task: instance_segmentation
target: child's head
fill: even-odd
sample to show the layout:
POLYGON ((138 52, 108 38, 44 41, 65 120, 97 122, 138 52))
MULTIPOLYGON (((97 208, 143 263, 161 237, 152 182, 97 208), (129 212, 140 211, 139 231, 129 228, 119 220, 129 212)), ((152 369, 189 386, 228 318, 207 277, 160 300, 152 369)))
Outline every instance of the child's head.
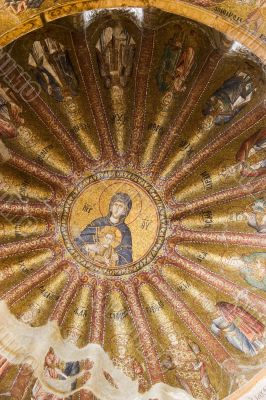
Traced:
POLYGON ((98 234, 98 240, 99 242, 102 246, 107 248, 111 246, 115 249, 121 242, 121 233, 119 229, 115 227, 110 226, 106 226, 104 227, 99 229, 98 234))

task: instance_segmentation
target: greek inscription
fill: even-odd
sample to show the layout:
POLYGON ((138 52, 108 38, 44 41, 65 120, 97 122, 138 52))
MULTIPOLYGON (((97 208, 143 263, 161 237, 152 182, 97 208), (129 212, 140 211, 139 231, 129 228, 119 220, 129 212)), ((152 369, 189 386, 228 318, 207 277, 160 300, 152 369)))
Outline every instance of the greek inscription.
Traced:
POLYGON ((127 122, 128 118, 126 115, 127 114, 121 113, 115 113, 111 116, 111 120, 112 124, 123 125, 127 122))
POLYGON ((179 284, 178 283, 177 290, 180 292, 184 292, 191 287, 191 284, 188 282, 185 281, 183 282, 179 284))
POLYGON ((112 312, 109 314, 109 318, 114 320, 117 321, 121 321, 127 317, 128 313, 126 310, 122 310, 118 311, 112 312))
POLYGON ((208 253, 206 252, 202 252, 196 257, 199 262, 201 262, 207 257, 208 253))
POLYGON ((142 220, 141 227, 143 230, 148 230, 148 229, 151 225, 152 224, 152 220, 146 219, 146 218, 142 220))
POLYGON ((203 221, 206 226, 206 227, 210 227, 213 223, 213 215, 211 210, 206 210, 201 213, 201 216, 203 221))
POLYGON ((155 123, 149 123, 148 126, 148 130, 149 130, 156 134, 156 133, 161 134, 165 133, 164 132, 164 128, 160 125, 155 123))
POLYGON ((225 9, 221 7, 215 7, 215 11, 222 15, 227 17, 237 22, 243 22, 243 18, 242 18, 239 16, 238 16, 230 11, 225 9))
POLYGON ((157 301, 146 307, 146 311, 150 314, 156 313, 160 311, 164 306, 164 305, 161 301, 157 301))
POLYGON ((19 265, 20 269, 23 274, 27 275, 33 272, 33 269, 28 267, 22 262, 20 262, 19 265))
POLYGON ((84 308, 82 307, 78 307, 74 310, 74 314, 78 316, 78 317, 85 318, 88 316, 88 311, 84 308))
POLYGON ((40 286, 39 290, 42 294, 42 296, 49 300, 53 300, 57 301, 59 298, 59 296, 55 294, 52 292, 51 292, 44 287, 46 286, 40 286))
POLYGON ((211 190, 213 187, 212 179, 211 178, 210 174, 206 171, 205 171, 200 174, 201 178, 205 191, 211 190))
POLYGON ((22 184, 19 189, 19 194, 22 199, 26 197, 27 195, 27 189, 30 183, 26 178, 22 183, 22 184))
POLYGON ((49 153, 49 152, 53 147, 53 145, 51 144, 42 149, 40 153, 39 153, 37 157, 37 161, 41 164, 42 164, 46 157, 49 153))
POLYGON ((93 209, 93 206, 89 205, 91 204, 85 203, 82 209, 82 211, 83 211, 89 214, 93 209))

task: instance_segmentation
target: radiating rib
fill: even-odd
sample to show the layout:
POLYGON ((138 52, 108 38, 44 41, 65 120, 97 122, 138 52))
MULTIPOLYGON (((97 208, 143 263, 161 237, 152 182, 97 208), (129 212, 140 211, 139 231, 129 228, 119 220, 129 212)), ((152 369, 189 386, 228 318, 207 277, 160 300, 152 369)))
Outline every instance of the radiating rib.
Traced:
POLYGON ((107 117, 103 101, 100 90, 98 86, 93 66, 92 59, 89 47, 87 44, 85 33, 74 32, 72 35, 73 49, 75 52, 80 71, 86 91, 88 100, 95 123, 101 145, 102 153, 102 159, 107 160, 110 162, 116 158, 116 154, 115 145, 110 131, 107 117))
POLYGON ((15 379, 13 382, 10 392, 11 392, 11 399, 20 400, 26 399, 25 398, 25 396, 30 387, 30 384, 33 378, 33 371, 31 367, 27 364, 23 364, 20 369, 20 370, 15 379))
POLYGON ((77 269, 70 265, 69 264, 69 268, 65 270, 69 273, 69 278, 61 295, 55 306, 53 311, 51 315, 50 316, 50 320, 53 320, 57 322, 59 326, 62 324, 65 314, 67 311, 68 307, 75 296, 79 287, 81 282, 80 280, 80 276, 77 270, 77 269))
POLYGON ((139 161, 140 152, 145 125, 146 109, 146 105, 150 70, 153 54, 154 42, 155 34, 153 30, 144 29, 142 33, 139 55, 135 80, 135 91, 133 119, 133 124, 131 137, 129 147, 129 158, 134 165, 138 165, 139 161))
POLYGON ((184 203, 180 203, 175 205, 176 209, 173 214, 172 219, 175 219, 183 217, 188 214, 194 213, 207 207, 221 203, 229 202, 236 199, 245 197, 258 192, 264 191, 266 186, 266 177, 262 177, 264 178, 255 179, 250 182, 246 184, 235 187, 217 192, 210 195, 201 197, 195 200, 184 203))
POLYGON ((0 258, 8 257, 9 256, 16 255, 20 253, 25 253, 30 252, 34 250, 46 248, 53 248, 55 244, 55 239, 51 235, 47 235, 39 238, 24 240, 13 242, 8 243, 0 245, 0 258))
POLYGON ((51 186, 63 189, 70 184, 70 180, 66 177, 51 172, 37 163, 29 160, 21 156, 10 150, 10 157, 8 161, 9 164, 26 173, 33 176, 41 181, 42 181, 51 186))
POLYGON ((47 126, 48 130, 54 134, 68 154, 72 160, 73 164, 82 169, 87 169, 91 162, 86 154, 82 150, 64 126, 45 101, 40 96, 36 89, 18 69, 14 69, 10 75, 8 81, 11 81, 13 85, 17 90, 22 98, 32 111, 34 111, 42 123, 47 126))
POLYGON ((233 360, 229 354, 218 340, 191 309, 187 305, 177 293, 165 281, 162 276, 155 272, 148 275, 148 279, 164 297, 170 304, 174 310, 178 318, 180 318, 189 329, 201 342, 204 346, 219 364, 223 365, 223 363, 229 360, 233 360))
POLYGON ((164 381, 164 379, 160 364, 158 355, 155 349, 154 343, 152 339, 152 334, 149 328, 148 323, 146 319, 144 311, 139 299, 139 295, 136 289, 133 285, 128 283, 122 288, 126 296, 126 299, 130 308, 134 323, 139 336, 139 338, 142 348, 143 353, 146 363, 151 382, 153 384, 164 381))
POLYGON ((241 303, 245 306, 251 307, 253 309, 263 313, 264 316, 266 313, 266 300, 259 296, 251 292, 247 289, 240 286, 205 268, 199 264, 192 261, 177 253, 176 253, 174 259, 168 258, 162 258, 162 261, 167 264, 168 263, 186 272, 194 277, 199 279, 222 293, 225 293, 230 296, 233 300, 241 303))
POLYGON ((7 200, 6 202, 4 201, 0 201, 0 214, 17 215, 23 215, 39 217, 46 217, 50 215, 53 209, 40 202, 40 203, 36 202, 32 204, 20 202, 11 202, 7 200))
POLYGON ((226 130, 221 132, 220 134, 204 147, 190 160, 180 168, 178 168, 176 173, 171 176, 165 186, 165 192, 169 200, 173 190, 184 178, 194 172, 197 167, 203 162, 214 155, 218 151, 222 149, 226 145, 242 133, 244 132, 260 121, 266 114, 266 106, 264 102, 261 102, 257 107, 250 111, 226 130))
POLYGON ((156 153, 152 162, 152 166, 153 180, 157 179, 160 173, 170 151, 176 139, 182 131, 184 126, 195 106, 205 90, 221 59, 223 54, 217 50, 213 50, 202 67, 198 76, 196 80, 184 102, 182 109, 178 112, 176 117, 168 130, 163 137, 161 142, 158 146, 158 152, 156 153))
POLYGON ((17 285, 9 290, 3 295, 2 300, 5 300, 8 305, 10 305, 17 301, 22 297, 28 293, 29 291, 49 278, 53 275, 61 271, 65 266, 66 262, 59 258, 55 260, 46 265, 29 276, 17 285))
POLYGON ((182 229, 176 230, 174 236, 169 239, 169 244, 184 242, 214 243, 220 243, 226 245, 231 244, 233 245, 257 247, 266 247, 266 234, 257 234, 236 232, 232 232, 214 231, 210 232, 202 230, 196 230, 182 229))
POLYGON ((103 343, 104 335, 105 313, 106 298, 107 290, 106 286, 100 283, 95 285, 93 292, 93 305, 92 309, 90 337, 90 342, 95 343, 102 345, 103 343))

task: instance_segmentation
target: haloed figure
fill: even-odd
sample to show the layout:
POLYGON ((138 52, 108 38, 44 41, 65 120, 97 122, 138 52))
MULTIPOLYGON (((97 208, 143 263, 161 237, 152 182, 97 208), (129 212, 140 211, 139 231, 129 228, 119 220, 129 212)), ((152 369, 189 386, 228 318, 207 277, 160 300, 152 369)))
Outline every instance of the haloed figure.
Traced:
POLYGON ((92 259, 101 263, 104 263, 111 267, 120 266, 133 262, 132 253, 132 239, 130 230, 125 221, 132 207, 132 201, 129 195, 125 193, 118 192, 111 198, 109 206, 109 212, 107 216, 98 218, 88 224, 75 241, 79 248, 92 259))

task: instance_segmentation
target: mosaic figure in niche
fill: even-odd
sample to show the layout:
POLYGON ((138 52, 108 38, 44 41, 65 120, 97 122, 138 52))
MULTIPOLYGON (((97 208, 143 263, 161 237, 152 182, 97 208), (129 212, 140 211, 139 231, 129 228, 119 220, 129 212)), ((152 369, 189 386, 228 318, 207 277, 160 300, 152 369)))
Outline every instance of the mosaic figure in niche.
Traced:
POLYGON ((217 305, 217 316, 213 321, 211 327, 212 332, 219 337, 222 333, 227 341, 238 350, 249 356, 255 356, 265 347, 264 342, 265 328, 263 324, 241 307, 225 302, 219 302, 217 305))
POLYGON ((212 125, 222 125, 227 123, 231 121, 251 100, 256 89, 253 82, 251 78, 247 73, 239 71, 233 76, 225 81, 222 85, 209 99, 206 103, 203 109, 203 114, 208 117, 211 117, 212 125))
POLYGON ((258 199, 256 199, 252 205, 251 204, 252 212, 248 212, 244 214, 247 218, 247 222, 250 227, 254 229, 259 233, 266 233, 266 201, 262 198, 258 199))
POLYGON ((264 175, 266 172, 266 160, 265 156, 266 142, 266 129, 263 127, 250 136, 242 142, 237 152, 235 157, 236 163, 231 165, 231 160, 227 160, 223 165, 224 165, 219 172, 219 177, 222 182, 234 177, 238 180, 239 173, 243 177, 250 178, 264 175))
POLYGON ((266 129, 264 128, 259 130, 252 135, 242 143, 236 155, 236 160, 242 164, 241 174, 242 176, 253 177, 263 175, 266 173, 266 158, 252 164, 251 164, 248 159, 260 152, 262 152, 265 156, 266 142, 266 129))
POLYGON ((219 397, 211 383, 207 371, 207 367, 209 363, 209 358, 201 353, 199 346, 188 338, 177 338, 176 333, 170 330, 170 332, 166 326, 166 332, 162 326, 165 335, 166 333, 170 342, 170 346, 167 352, 165 352, 161 361, 161 365, 167 370, 174 370, 177 380, 182 387, 184 389, 190 394, 197 399, 204 400, 207 398, 211 400, 218 400, 219 397))
POLYGON ((16 102, 14 96, 10 90, 0 86, 0 137, 5 138, 15 138, 18 134, 18 128, 24 123, 24 119, 21 117, 22 109, 16 102))
POLYGON ((246 24, 249 25, 249 28, 253 28, 254 32, 258 32, 260 28, 262 28, 265 23, 265 20, 264 11, 266 7, 266 0, 256 0, 255 3, 256 8, 251 12, 248 15, 246 19, 246 24))
POLYGON ((77 95, 78 89, 78 81, 68 53, 64 46, 56 40, 47 37, 46 39, 34 42, 28 60, 28 64, 32 69, 36 79, 46 93, 55 98, 56 101, 63 101, 66 94, 77 95), (65 93, 64 86, 68 87, 68 93, 65 93))
MULTIPOLYGON (((169 41, 165 48, 161 61, 161 65, 157 75, 157 80, 158 86, 161 92, 167 92, 166 96, 169 92, 174 93, 184 92, 186 89, 185 83, 195 63, 195 49, 189 44, 189 40, 182 31, 174 35, 169 41)), ((189 37, 193 39, 196 33, 192 30, 189 37)))
POLYGON ((262 252, 255 252, 248 255, 237 256, 229 257, 226 256, 222 261, 222 265, 224 265, 226 269, 234 270, 239 272, 239 273, 249 285, 258 289, 266 291, 266 253, 262 252))
POLYGON ((256 288, 266 291, 266 253, 260 252, 256 252, 241 258, 242 262, 240 269, 240 273, 244 278, 247 283, 256 288))
MULTIPOLYGON (((51 348, 45 359, 45 367, 43 379, 47 385, 53 388, 53 383, 55 389, 60 388, 62 392, 67 392, 77 389, 81 387, 90 379, 91 375, 90 370, 94 364, 89 360, 70 362, 66 362, 62 361, 57 357, 51 348), (75 375, 77 377, 75 380, 75 375)), ((32 400, 53 400, 55 396, 47 393, 38 380, 37 380, 33 388, 32 393, 32 400)))
POLYGON ((28 9, 30 9, 39 8, 43 2, 43 0, 5 0, 5 3, 4 3, 6 7, 16 14, 20 13, 28 9))
POLYGON ((133 66, 134 62, 136 45, 134 39, 119 23, 112 27, 110 26, 103 30, 96 45, 96 52, 99 69, 100 74, 107 89, 113 86, 117 86, 124 87, 128 84, 130 76, 132 75, 133 66))
POLYGON ((132 236, 129 228, 125 221, 132 207, 132 201, 129 195, 125 193, 119 192, 112 196, 109 206, 109 213, 107 216, 98 218, 93 221, 83 230, 75 241, 77 245, 85 255, 86 253, 90 259, 105 264, 110 267, 121 266, 132 262, 132 236))
POLYGON ((127 353, 127 349, 128 339, 123 336, 117 336, 114 340, 115 349, 116 353, 115 357, 112 360, 115 366, 120 369, 129 377, 133 380, 137 380, 139 384, 139 391, 143 392, 148 390, 149 385, 147 381, 144 376, 144 369, 142 365, 133 357, 127 353))

